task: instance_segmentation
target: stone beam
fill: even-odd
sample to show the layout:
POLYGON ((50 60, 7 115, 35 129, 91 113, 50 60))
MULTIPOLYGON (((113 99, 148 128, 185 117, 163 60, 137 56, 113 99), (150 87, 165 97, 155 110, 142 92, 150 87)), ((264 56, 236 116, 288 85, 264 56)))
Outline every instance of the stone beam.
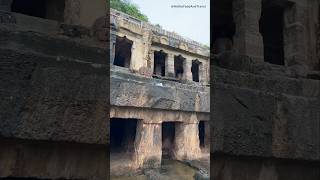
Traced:
POLYGON ((174 122, 195 123, 201 120, 208 121, 209 121, 210 115, 209 113, 184 112, 180 111, 174 111, 155 109, 145 108, 123 107, 111 106, 110 109, 110 118, 127 118, 140 119, 144 119, 145 122, 150 123, 161 123, 166 121, 169 122, 174 122))

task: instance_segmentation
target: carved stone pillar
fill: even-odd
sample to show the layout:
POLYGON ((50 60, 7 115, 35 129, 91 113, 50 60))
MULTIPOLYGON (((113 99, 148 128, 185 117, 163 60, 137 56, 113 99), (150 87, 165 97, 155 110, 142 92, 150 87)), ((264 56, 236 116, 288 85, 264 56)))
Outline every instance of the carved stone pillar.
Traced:
POLYGON ((204 142, 205 148, 209 150, 210 148, 210 126, 209 121, 205 121, 204 123, 205 127, 205 131, 204 142))
POLYGON ((236 32, 234 38, 234 49, 237 49, 239 54, 248 56, 257 61, 264 61, 264 54, 263 39, 260 33, 259 28, 259 22, 261 14, 262 4, 261 0, 233 0, 233 13, 234 19, 236 26, 236 32))
POLYGON ((290 3, 285 7, 284 16, 284 43, 285 65, 288 66, 299 64, 304 64, 308 65, 308 58, 313 59, 309 57, 308 49, 308 37, 306 20, 305 21, 306 15, 308 11, 307 7, 303 4, 306 2, 301 2, 297 1, 296 3, 290 3))
POLYGON ((166 63, 166 68, 164 69, 166 69, 165 73, 167 77, 175 77, 174 66, 174 54, 170 54, 169 52, 166 63))
POLYGON ((76 25, 80 24, 80 9, 81 5, 79 0, 66 0, 65 2, 64 19, 64 23, 69 24, 76 25))
POLYGON ((199 134, 198 125, 200 123, 177 123, 175 133, 175 144, 174 155, 177 160, 189 160, 196 159, 200 157, 201 153, 199 138, 199 134))
POLYGON ((143 121, 139 121, 137 127, 137 131, 135 143, 135 154, 134 156, 135 162, 138 167, 153 168, 159 167, 161 163, 162 149, 162 143, 161 138, 162 134, 161 129, 161 124, 152 124, 144 123, 143 121))
POLYGON ((150 58, 148 63, 147 64, 148 69, 149 68, 151 73, 153 74, 154 72, 154 62, 155 64, 154 59, 154 50, 150 50, 149 53, 149 58, 150 58))
POLYGON ((192 65, 192 59, 187 59, 187 57, 184 61, 184 80, 191 81, 192 81, 192 73, 191 69, 192 65))
POLYGON ((116 33, 115 31, 111 31, 110 36, 110 64, 113 65, 114 63, 115 53, 116 37, 116 33))

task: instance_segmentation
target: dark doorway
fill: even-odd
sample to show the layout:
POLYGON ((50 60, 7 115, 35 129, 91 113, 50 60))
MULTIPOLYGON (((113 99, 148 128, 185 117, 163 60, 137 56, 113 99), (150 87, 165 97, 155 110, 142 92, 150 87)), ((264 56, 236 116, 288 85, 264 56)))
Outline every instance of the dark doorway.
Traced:
POLYGON ((175 136, 175 122, 163 122, 162 125, 162 154, 163 158, 168 158, 172 157, 172 153, 174 148, 175 136))
POLYGON ((284 7, 268 4, 270 2, 266 1, 265 0, 263 4, 262 2, 262 12, 260 20, 260 32, 263 38, 264 50, 264 61, 267 62, 274 64, 280 65, 284 65, 284 42, 283 38, 284 18, 284 7))
POLYGON ((211 47, 213 47, 213 52, 214 54, 218 54, 228 50, 231 50, 233 47, 233 38, 235 34, 236 28, 236 27, 233 16, 233 0, 216 0, 212 2, 213 4, 213 14, 212 31, 211 35, 213 44, 211 44, 211 47))
POLYGON ((183 67, 185 59, 186 58, 183 58, 180 54, 179 56, 175 56, 174 59, 174 64, 175 78, 180 79, 182 79, 184 71, 184 67, 183 67))
POLYGON ((131 41, 125 37, 118 37, 117 35, 115 49, 115 54, 114 65, 128 68, 130 67, 131 55, 131 51, 133 43, 133 41, 131 41))
POLYGON ((11 11, 14 12, 23 14, 36 17, 54 20, 63 22, 64 18, 65 0, 13 0, 11 7, 11 11))
POLYGON ((26 15, 38 17, 42 18, 46 18, 46 1, 44 0, 14 0, 11 8, 13 12, 24 14, 26 15))
POLYGON ((111 118, 110 125, 110 151, 111 153, 116 152, 114 153, 125 152, 133 152, 134 150, 134 143, 136 135, 137 121, 139 120, 135 119, 129 119, 115 118, 111 118))
POLYGON ((154 70, 153 74, 159 76, 165 76, 165 66, 167 54, 162 51, 155 51, 154 54, 154 70))
POLYGON ((192 63, 191 71, 192 73, 192 80, 195 82, 199 82, 199 71, 201 62, 197 60, 193 60, 192 63))
POLYGON ((199 124, 198 129, 199 127, 199 135, 200 147, 203 148, 205 147, 205 123, 204 121, 200 121, 199 124))

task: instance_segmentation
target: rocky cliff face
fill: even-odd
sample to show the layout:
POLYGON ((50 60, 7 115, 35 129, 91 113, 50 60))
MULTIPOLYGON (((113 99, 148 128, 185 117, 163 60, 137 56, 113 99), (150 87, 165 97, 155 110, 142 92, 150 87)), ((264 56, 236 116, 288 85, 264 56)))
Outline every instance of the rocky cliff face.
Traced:
MULTIPOLYGON (((212 105, 211 128, 211 155, 213 159, 211 167, 211 174, 213 178, 222 179, 234 178, 243 179, 289 179, 293 178, 300 179, 305 179, 304 172, 308 171, 308 179, 319 179, 320 143, 320 128, 319 124, 320 120, 320 81, 306 78, 297 78, 280 73, 274 70, 276 66, 265 64, 263 66, 255 65, 249 62, 244 68, 236 69, 228 64, 222 67, 216 66, 211 67, 213 83, 211 90, 212 105), (253 71, 250 67, 260 67, 263 71, 253 71)), ((280 67, 286 72, 288 67, 280 67)))
POLYGON ((3 13, 0 19, 15 19, 15 21, 6 21, 0 23, 0 76, 1 87, 0 92, 0 147, 0 177, 21 177, 44 178, 107 179, 108 157, 107 149, 108 137, 108 131, 109 101, 108 63, 106 63, 107 55, 105 47, 99 46, 102 44, 86 34, 72 38, 62 34, 79 29, 84 29, 78 33, 91 31, 81 26, 70 27, 62 26, 56 22, 27 16, 8 13, 3 13), (28 27, 27 23, 33 24, 28 27))

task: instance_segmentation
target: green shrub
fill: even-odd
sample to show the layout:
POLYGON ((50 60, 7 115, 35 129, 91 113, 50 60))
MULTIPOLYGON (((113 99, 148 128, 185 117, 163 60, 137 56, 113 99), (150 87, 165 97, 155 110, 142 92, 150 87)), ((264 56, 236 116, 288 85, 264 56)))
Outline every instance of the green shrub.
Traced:
POLYGON ((110 7, 117 10, 125 13, 143 21, 149 22, 148 21, 148 17, 142 13, 139 9, 139 7, 135 4, 134 4, 127 0, 110 0, 110 7))

